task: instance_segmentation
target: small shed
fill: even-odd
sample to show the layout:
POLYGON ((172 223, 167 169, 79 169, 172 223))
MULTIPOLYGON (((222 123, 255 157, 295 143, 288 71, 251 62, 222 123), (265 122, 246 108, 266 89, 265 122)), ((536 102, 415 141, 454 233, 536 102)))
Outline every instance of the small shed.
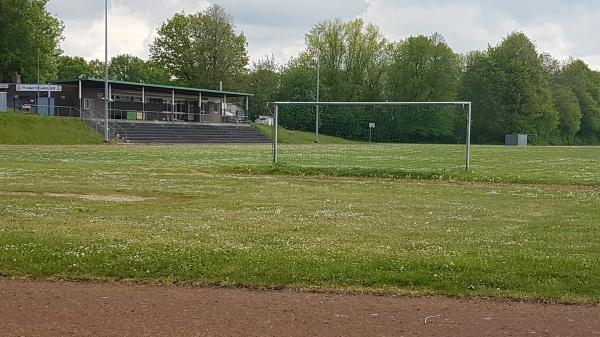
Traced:
POLYGON ((526 134, 508 134, 506 135, 505 136, 505 145, 510 146, 528 146, 528 135, 526 134))

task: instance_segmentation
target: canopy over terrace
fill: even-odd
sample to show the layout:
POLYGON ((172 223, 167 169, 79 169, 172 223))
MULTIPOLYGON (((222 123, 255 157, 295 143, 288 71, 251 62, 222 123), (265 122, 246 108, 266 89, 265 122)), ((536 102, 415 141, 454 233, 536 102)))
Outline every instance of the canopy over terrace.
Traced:
MULTIPOLYGON (((173 121, 209 123, 236 122, 247 122, 248 110, 248 99, 252 94, 246 93, 164 85, 110 80, 109 85, 110 99, 110 118, 115 119, 175 122, 173 121)), ((51 83, 78 86, 79 90, 80 110, 84 113, 88 113, 95 117, 101 118, 104 114, 104 79, 84 78, 80 79, 55 81, 51 83)))

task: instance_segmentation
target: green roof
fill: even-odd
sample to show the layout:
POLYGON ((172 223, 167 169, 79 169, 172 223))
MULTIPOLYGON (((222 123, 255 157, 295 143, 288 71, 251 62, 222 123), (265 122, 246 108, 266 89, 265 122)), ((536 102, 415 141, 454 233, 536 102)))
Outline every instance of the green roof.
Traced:
MULTIPOLYGON (((182 90, 198 92, 202 92, 220 94, 224 94, 234 96, 254 96, 254 94, 238 92, 226 91, 215 90, 198 88, 182 87, 168 85, 154 84, 139 82, 133 82, 113 80, 109 80, 109 84, 117 84, 137 86, 148 88, 166 89, 173 90, 182 90)), ((50 81, 50 83, 59 84, 75 84, 81 81, 104 83, 104 79, 90 78, 80 78, 82 79, 62 80, 50 81)))

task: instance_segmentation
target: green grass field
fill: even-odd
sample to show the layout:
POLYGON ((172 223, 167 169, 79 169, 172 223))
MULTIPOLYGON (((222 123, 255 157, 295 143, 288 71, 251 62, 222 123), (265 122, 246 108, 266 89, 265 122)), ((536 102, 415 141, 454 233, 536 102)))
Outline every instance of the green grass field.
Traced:
POLYGON ((67 144, 71 145, 76 144, 98 144, 102 142, 102 137, 87 127, 82 121, 77 118, 64 118, 46 117, 34 115, 27 115, 20 113, 9 112, 7 113, 0 113, 0 144, 67 144))
POLYGON ((269 146, 0 146, 0 275, 10 277, 55 278, 90 280, 131 280, 139 282, 284 288, 405 294, 429 294, 463 296, 485 296, 579 303, 600 303, 600 147, 546 147, 512 148, 476 145, 473 150, 473 172, 467 175, 462 169, 464 149, 460 146, 355 144, 323 145, 283 145, 281 149, 282 165, 271 166, 269 146), (428 178, 420 180, 396 179, 405 177, 428 178))

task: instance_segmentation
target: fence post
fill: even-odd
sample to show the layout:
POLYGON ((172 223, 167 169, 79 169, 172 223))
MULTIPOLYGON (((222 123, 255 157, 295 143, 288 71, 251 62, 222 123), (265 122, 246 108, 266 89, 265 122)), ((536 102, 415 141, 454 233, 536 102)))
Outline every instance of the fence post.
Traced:
POLYGON ((279 106, 275 104, 274 117, 274 122, 273 143, 273 164, 277 164, 278 160, 278 114, 279 106))
POLYGON ((472 104, 470 101, 468 104, 468 116, 466 136, 466 162, 465 166, 467 173, 470 169, 471 146, 471 133, 472 111, 472 104))

